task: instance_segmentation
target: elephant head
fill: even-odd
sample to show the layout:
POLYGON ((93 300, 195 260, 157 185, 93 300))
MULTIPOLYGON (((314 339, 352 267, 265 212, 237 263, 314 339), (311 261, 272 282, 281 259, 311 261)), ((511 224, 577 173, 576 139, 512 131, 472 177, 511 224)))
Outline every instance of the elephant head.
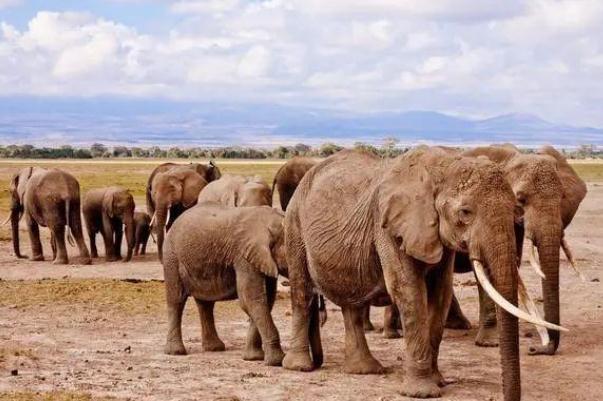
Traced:
POLYGON ((19 225, 20 220, 24 213, 24 197, 27 186, 27 182, 35 170, 33 167, 22 169, 11 178, 9 190, 11 194, 10 215, 5 224, 10 220, 11 224, 11 228, 13 247, 16 257, 21 258, 25 258, 20 252, 19 225))
MULTIPOLYGON (((125 227, 125 232, 127 247, 127 254, 124 260, 126 262, 131 260, 135 243, 135 232, 134 213, 135 205, 133 197, 129 191, 121 188, 115 188, 106 192, 102 201, 103 209, 111 219, 118 218, 122 221, 125 227)), ((116 244, 116 246, 121 246, 121 244, 116 244)))
MULTIPOLYGON (((544 304, 545 320, 558 325, 560 321, 559 306, 559 271, 560 249, 563 243, 563 229, 571 219, 566 224, 562 218, 569 213, 573 216, 582 198, 575 202, 575 208, 564 205, 565 192, 559 173, 558 159, 548 154, 522 154, 514 147, 507 145, 482 148, 477 148, 466 153, 470 155, 483 155, 500 164, 515 195, 516 206, 522 216, 518 219, 517 230, 517 245, 522 247, 524 236, 528 246, 530 263, 542 279, 542 288, 544 304)), ((530 347, 530 354, 553 354, 559 346, 560 334, 557 330, 549 330, 543 338, 544 345, 530 347)), ((520 257, 522 249, 517 249, 520 257)))
POLYGON ((196 163, 191 164, 195 171, 203 177, 208 183, 219 179, 222 175, 220 170, 215 164, 212 159, 207 165, 196 163))
POLYGON ((284 214, 268 206, 256 207, 252 218, 258 221, 251 225, 254 229, 241 230, 242 238, 238 238, 235 246, 239 248, 239 257, 243 259, 248 264, 259 270, 263 273, 271 277, 276 277, 279 273, 288 278, 288 270, 286 260, 286 254, 283 223, 284 219, 284 214))
POLYGON ((439 148, 419 148, 398 161, 385 175, 380 185, 379 192, 383 201, 379 207, 383 227, 400 247, 400 251, 428 264, 439 263, 445 248, 468 254, 481 285, 498 305, 499 330, 504 399, 508 401, 520 399, 520 376, 517 316, 536 324, 554 326, 516 308, 518 295, 518 274, 516 266, 516 247, 514 230, 515 214, 515 196, 502 171, 495 163, 479 158, 456 156, 439 148))
POLYGON ((269 186, 259 177, 254 177, 241 186, 238 192, 236 202, 237 206, 270 206, 272 201, 272 192, 269 186))
MULTIPOLYGON (((181 211, 191 207, 196 204, 199 193, 208 182, 196 172, 186 166, 179 166, 162 173, 157 174, 154 178, 152 184, 152 191, 151 195, 155 205, 155 210, 151 222, 151 226, 156 227, 157 233, 157 241, 159 257, 162 261, 162 247, 166 225, 170 223, 170 211, 177 210, 181 211)), ((172 216, 172 221, 177 217, 178 216, 172 216)))

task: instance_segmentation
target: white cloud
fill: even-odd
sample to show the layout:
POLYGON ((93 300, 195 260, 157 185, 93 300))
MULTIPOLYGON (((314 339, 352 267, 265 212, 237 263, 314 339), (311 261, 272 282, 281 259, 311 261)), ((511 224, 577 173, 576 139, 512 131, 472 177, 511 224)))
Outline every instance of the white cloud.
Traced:
POLYGON ((0 9, 6 8, 18 5, 21 3, 21 0, 0 0, 0 9))
MULTIPOLYGON (((503 4, 498 1, 446 0, 436 2, 415 0, 257 0, 153 0, 165 2, 178 21, 167 32, 150 35, 139 32, 136 28, 83 13, 41 11, 32 18, 25 29, 19 30, 9 21, 0 21, 0 92, 6 94, 115 95, 162 96, 197 99, 279 101, 318 106, 362 110, 433 109, 463 114, 482 115, 516 111, 536 113, 553 120, 603 125, 603 118, 596 106, 603 100, 603 3, 599 0, 511 0, 503 4)), ((143 0, 113 0, 137 2, 143 0)))

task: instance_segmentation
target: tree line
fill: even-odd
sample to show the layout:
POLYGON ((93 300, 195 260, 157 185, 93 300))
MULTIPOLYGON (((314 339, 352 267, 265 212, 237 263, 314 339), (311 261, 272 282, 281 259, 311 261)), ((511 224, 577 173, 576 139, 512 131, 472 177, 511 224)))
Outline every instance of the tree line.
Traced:
MULTIPOLYGON (((199 158, 214 159, 287 159, 294 156, 327 157, 343 149, 343 147, 333 143, 327 143, 314 147, 301 143, 291 146, 278 146, 272 149, 268 149, 249 147, 233 146, 216 148, 190 147, 185 148, 173 147, 166 149, 157 146, 145 147, 135 147, 117 146, 109 147, 99 143, 96 143, 89 147, 75 147, 68 145, 57 147, 38 147, 31 145, 16 145, 0 146, 0 158, 29 159, 85 159, 102 158, 106 159, 115 158, 146 158, 195 159, 199 158)), ((409 149, 401 146, 396 138, 385 138, 380 146, 376 146, 358 141, 352 147, 356 149, 362 149, 384 158, 396 157, 409 149)), ((603 158, 603 149, 599 149, 593 145, 582 145, 576 149, 562 151, 567 157, 575 159, 596 158, 603 158)), ((526 153, 534 152, 534 149, 524 149, 526 153)))

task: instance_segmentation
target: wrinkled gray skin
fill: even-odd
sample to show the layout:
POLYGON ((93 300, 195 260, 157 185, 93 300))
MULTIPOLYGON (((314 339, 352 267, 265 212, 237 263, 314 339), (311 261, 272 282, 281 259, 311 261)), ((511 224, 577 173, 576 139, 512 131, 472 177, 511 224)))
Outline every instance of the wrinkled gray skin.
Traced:
MULTIPOLYGON (((450 157, 439 149, 420 148, 399 157, 387 165, 371 154, 343 151, 317 165, 303 178, 288 207, 285 219, 285 233, 292 305, 292 332, 290 348, 283 361, 283 367, 294 370, 309 371, 322 365, 322 352, 313 291, 314 287, 343 309, 346 339, 344 370, 350 373, 381 373, 384 367, 369 353, 362 324, 362 314, 366 304, 387 304, 390 296, 403 313, 406 345, 405 375, 401 390, 404 395, 423 398, 439 396, 445 382, 439 371, 437 361, 446 315, 451 301, 453 264, 455 252, 465 252, 486 266, 490 280, 499 293, 511 303, 517 305, 517 278, 513 207, 514 196, 501 171, 493 163, 473 158, 450 157)), ((499 308, 501 361, 504 401, 515 401, 521 398, 517 318, 499 308)))
POLYGON ((39 226, 48 227, 51 232, 51 242, 54 264, 68 264, 68 256, 65 243, 65 226, 71 231, 79 250, 79 264, 91 264, 90 255, 83 238, 80 210, 80 191, 79 184, 73 176, 66 172, 59 169, 47 169, 30 167, 21 170, 12 177, 10 185, 11 201, 11 213, 10 217, 14 252, 16 256, 20 258, 25 257, 20 253, 19 240, 19 221, 24 215, 28 229, 32 251, 31 260, 38 261, 44 260, 42 245, 40 239, 39 226))
POLYGON ((134 213, 135 205, 133 197, 129 191, 122 187, 116 186, 96 189, 86 192, 83 202, 83 213, 89 237, 91 254, 92 258, 98 258, 98 253, 96 245, 96 234, 101 232, 105 247, 105 260, 110 262, 122 259, 121 252, 122 237, 125 229, 127 252, 124 262, 131 260, 135 243, 135 234, 134 213))
POLYGON ((134 215, 135 233, 135 240, 134 255, 146 255, 146 248, 151 231, 150 226, 151 216, 144 212, 135 211, 134 215))
MULTIPOLYGON (((559 274, 560 244, 564 234, 564 230, 571 222, 579 206, 587 192, 586 186, 560 153, 550 146, 543 147, 537 154, 521 154, 517 148, 512 145, 496 145, 498 146, 480 147, 464 152, 464 156, 485 157, 499 165, 502 169, 516 196, 516 208, 521 209, 522 218, 516 223, 516 240, 518 249, 522 249, 524 238, 530 238, 537 247, 541 266, 546 278, 541 282, 545 316, 545 320, 555 324, 560 324, 559 302, 559 274)), ((496 316, 494 304, 480 288, 480 324, 476 344, 484 346, 498 346, 496 335, 496 316)), ((559 331, 548 330, 551 342, 547 346, 537 345, 530 346, 530 355, 543 354, 551 355, 556 352, 560 341, 559 331)), ((466 320, 456 301, 448 319, 448 324, 455 325, 466 320)))
POLYGON ((272 189, 273 193, 275 189, 278 191, 280 204, 283 211, 286 211, 289 202, 303 177, 317 162, 310 158, 296 156, 289 160, 279 168, 273 180, 272 189))
POLYGON ((181 332, 181 319, 186 300, 190 296, 194 297, 199 310, 201 325, 202 346, 204 351, 223 351, 225 346, 218 336, 214 322, 213 309, 215 301, 238 299, 242 308, 251 319, 243 360, 264 360, 267 365, 274 366, 280 365, 284 354, 281 348, 279 334, 270 313, 276 297, 276 286, 278 273, 287 274, 284 248, 283 213, 269 207, 228 207, 215 204, 203 204, 187 210, 173 225, 166 238, 163 261, 167 299, 167 305, 169 326, 165 350, 167 354, 179 355, 186 354, 181 332))
POLYGON ((210 183, 199 193, 198 200, 198 204, 211 202, 233 207, 260 206, 271 206, 272 192, 269 186, 259 177, 247 177, 236 175, 225 174, 219 179, 210 183))
POLYGON ((151 199, 154 206, 155 220, 152 227, 155 231, 157 235, 158 259, 162 260, 162 251, 165 233, 171 226, 181 213, 196 204, 199 193, 207 184, 207 181, 199 174, 188 166, 174 166, 166 171, 158 173, 154 176, 151 186, 151 199))

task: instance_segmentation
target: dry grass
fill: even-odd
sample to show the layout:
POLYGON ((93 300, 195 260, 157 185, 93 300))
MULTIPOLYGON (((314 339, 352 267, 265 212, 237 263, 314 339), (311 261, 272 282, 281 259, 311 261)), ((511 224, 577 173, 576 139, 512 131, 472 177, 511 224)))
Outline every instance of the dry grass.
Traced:
MULTIPOLYGON (((163 315, 165 311, 165 287, 163 282, 157 281, 152 281, 97 279, 68 279, 56 280, 45 279, 40 280, 0 281, 0 307, 8 307, 24 310, 31 308, 50 307, 55 310, 67 306, 75 312, 82 313, 93 320, 105 317, 110 314, 121 314, 129 316, 138 315, 163 315)), ((242 313, 237 301, 230 301, 216 303, 216 315, 230 316, 235 313, 242 313)), ((189 312, 194 309, 189 308, 195 304, 192 299, 188 301, 189 312)))
POLYGON ((38 392, 24 391, 22 392, 8 392, 0 393, 0 401, 115 401, 119 399, 112 397, 97 397, 86 393, 68 392, 57 391, 49 392, 38 392))

